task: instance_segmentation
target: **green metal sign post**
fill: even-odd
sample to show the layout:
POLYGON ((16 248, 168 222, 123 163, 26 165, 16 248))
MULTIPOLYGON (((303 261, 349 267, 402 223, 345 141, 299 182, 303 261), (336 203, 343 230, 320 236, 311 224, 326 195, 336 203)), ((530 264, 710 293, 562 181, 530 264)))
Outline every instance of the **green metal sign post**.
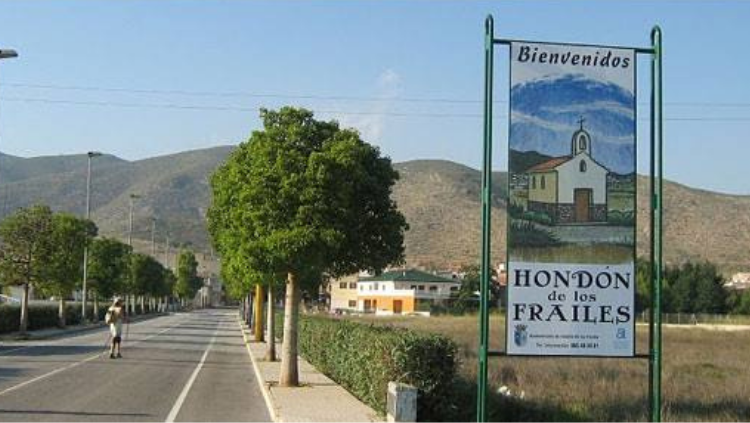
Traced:
MULTIPOLYGON (((650 216, 650 256, 651 300, 649 330, 649 354, 634 356, 640 358, 649 358, 649 407, 651 421, 661 422, 661 368, 662 358, 661 299, 663 250, 662 246, 663 236, 662 182, 663 174, 662 83, 662 32, 656 25, 651 32, 652 48, 632 48, 636 53, 652 55, 651 65, 650 180, 651 209, 650 216)), ((492 167, 494 44, 508 45, 517 40, 494 39, 494 20, 490 14, 485 21, 485 69, 482 185, 481 195, 482 207, 482 219, 480 289, 479 339, 476 418, 478 422, 487 422, 488 360, 490 356, 506 356, 504 351, 489 351, 489 298, 491 278, 491 259, 490 255, 491 241, 492 167)))
POLYGON ((480 341, 478 359, 479 363, 477 409, 477 419, 481 422, 486 421, 486 413, 489 340, 489 287, 491 279, 490 247, 491 243, 491 207, 492 157, 493 75, 494 49, 494 22, 492 16, 488 16, 485 22, 485 79, 484 102, 484 131, 482 181, 482 250, 480 281, 480 320, 479 335, 480 341))
POLYGON ((663 205, 662 198, 663 191, 662 182, 663 178, 662 105, 662 54, 661 29, 656 25, 651 32, 652 46, 653 50, 651 66, 651 106, 650 129, 651 137, 650 192, 652 197, 650 219, 650 234, 651 240, 650 259, 651 293, 649 351, 649 391, 651 420, 655 422, 661 422, 661 370, 662 354, 661 299, 663 251, 662 247, 663 235, 663 205))

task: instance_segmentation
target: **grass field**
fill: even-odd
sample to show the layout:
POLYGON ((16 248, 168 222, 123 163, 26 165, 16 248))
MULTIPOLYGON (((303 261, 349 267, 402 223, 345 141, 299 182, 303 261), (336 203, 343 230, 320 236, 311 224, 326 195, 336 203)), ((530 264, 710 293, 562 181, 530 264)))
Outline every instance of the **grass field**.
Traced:
MULTIPOLYGON (((531 358, 514 358, 502 357, 490 359, 490 389, 495 392, 503 385, 508 386, 515 395, 523 392, 524 399, 515 402, 547 412, 537 415, 528 415, 532 420, 648 421, 648 362, 643 359, 531 358)), ((663 421, 750 421, 750 330, 720 331, 695 328, 665 328, 663 343, 663 421)), ((446 334, 457 342, 462 352, 461 372, 466 380, 475 381, 476 375, 477 316, 435 316, 430 318, 410 317, 377 318, 357 316, 356 320, 406 327, 416 330, 446 334)), ((504 317, 494 314, 491 319, 491 346, 493 350, 504 349, 504 317)), ((647 353, 648 345, 647 327, 638 326, 637 347, 639 353, 647 353)), ((475 404, 465 404, 473 412, 475 404)), ((498 407, 496 395, 495 403, 490 406, 498 407)))

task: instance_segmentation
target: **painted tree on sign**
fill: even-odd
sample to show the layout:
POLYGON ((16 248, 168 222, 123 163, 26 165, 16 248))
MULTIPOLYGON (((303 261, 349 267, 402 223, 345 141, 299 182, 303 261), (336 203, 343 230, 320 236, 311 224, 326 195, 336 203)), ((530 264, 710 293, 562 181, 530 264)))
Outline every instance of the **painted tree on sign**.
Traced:
POLYGON ((212 176, 213 202, 208 214, 209 228, 216 248, 223 255, 236 254, 243 265, 265 274, 286 274, 285 315, 280 384, 285 387, 298 385, 297 352, 297 326, 302 279, 319 280, 321 277, 302 278, 310 274, 338 276, 362 270, 379 271, 389 265, 403 261, 403 239, 407 224, 390 195, 398 176, 388 157, 382 157, 378 149, 364 142, 356 131, 340 128, 337 122, 317 121, 309 110, 285 107, 278 111, 262 110, 263 130, 255 131, 248 142, 243 143, 212 176))

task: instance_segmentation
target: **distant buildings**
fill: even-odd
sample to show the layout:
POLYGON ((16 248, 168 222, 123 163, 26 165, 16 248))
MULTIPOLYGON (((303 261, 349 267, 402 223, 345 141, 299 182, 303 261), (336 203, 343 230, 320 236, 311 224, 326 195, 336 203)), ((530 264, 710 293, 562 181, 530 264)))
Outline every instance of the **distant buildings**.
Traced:
POLYGON ((432 305, 442 304, 458 294, 461 286, 461 280, 456 277, 450 277, 441 276, 414 269, 406 270, 392 270, 377 276, 366 276, 354 275, 331 282, 330 289, 331 300, 329 309, 333 312, 346 311, 350 312, 371 313, 378 315, 420 314, 429 315, 432 305))
POLYGON ((750 289, 750 273, 737 273, 732 276, 732 278, 724 284, 724 288, 732 290, 743 290, 750 289))
POLYGON ((360 276, 353 274, 330 282, 330 311, 341 310, 357 310, 357 282, 360 276))

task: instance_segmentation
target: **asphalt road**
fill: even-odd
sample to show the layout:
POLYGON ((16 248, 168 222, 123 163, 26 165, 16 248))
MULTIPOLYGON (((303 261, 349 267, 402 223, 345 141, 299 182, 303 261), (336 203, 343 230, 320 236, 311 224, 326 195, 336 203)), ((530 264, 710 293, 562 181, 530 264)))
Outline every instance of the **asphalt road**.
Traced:
POLYGON ((190 313, 180 313, 131 324, 122 349, 123 358, 112 360, 104 350, 109 331, 101 330, 50 341, 39 341, 0 346, 0 421, 271 421, 240 332, 235 310, 209 310, 190 313))

